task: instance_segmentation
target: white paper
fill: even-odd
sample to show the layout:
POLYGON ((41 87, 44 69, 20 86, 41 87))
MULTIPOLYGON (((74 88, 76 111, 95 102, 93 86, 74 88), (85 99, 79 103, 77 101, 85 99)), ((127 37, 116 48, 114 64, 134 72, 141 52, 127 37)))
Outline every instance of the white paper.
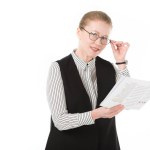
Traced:
POLYGON ((106 97, 101 103, 100 106, 101 106, 109 108, 115 106, 119 104, 121 104, 125 106, 125 109, 139 109, 144 105, 145 105, 148 100, 150 100, 150 81, 145 81, 132 78, 128 77, 126 77, 122 76, 117 82, 115 85, 106 97))

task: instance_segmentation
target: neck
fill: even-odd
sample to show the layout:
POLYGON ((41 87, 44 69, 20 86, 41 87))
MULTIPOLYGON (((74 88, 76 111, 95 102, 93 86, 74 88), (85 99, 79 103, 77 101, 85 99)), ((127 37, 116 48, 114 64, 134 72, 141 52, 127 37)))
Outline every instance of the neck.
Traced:
POLYGON ((78 48, 75 52, 75 53, 78 57, 86 62, 88 62, 92 60, 93 58, 86 55, 87 54, 82 53, 82 50, 81 52, 78 48))

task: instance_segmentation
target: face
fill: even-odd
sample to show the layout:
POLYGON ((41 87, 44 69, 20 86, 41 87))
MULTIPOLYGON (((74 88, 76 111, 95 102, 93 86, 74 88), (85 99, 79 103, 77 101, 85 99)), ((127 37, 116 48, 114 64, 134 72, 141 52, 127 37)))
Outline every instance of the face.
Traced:
POLYGON ((82 57, 92 58, 90 59, 94 58, 99 55, 102 50, 107 46, 101 43, 102 38, 109 38, 108 36, 109 36, 111 29, 111 25, 108 25, 106 22, 102 21, 90 21, 82 30, 78 28, 77 30, 77 34, 79 39, 79 43, 78 50, 79 50, 81 55, 83 55, 82 57), (89 37, 89 33, 94 33, 91 35, 93 35, 97 34, 99 37, 103 37, 101 38, 99 38, 95 41, 91 40, 89 37))

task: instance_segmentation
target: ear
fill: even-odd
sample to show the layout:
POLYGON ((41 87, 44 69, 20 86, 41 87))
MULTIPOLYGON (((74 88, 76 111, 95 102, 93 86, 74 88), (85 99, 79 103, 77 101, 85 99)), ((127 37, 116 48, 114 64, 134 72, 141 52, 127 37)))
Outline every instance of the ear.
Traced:
POLYGON ((81 31, 79 27, 78 26, 77 31, 76 33, 78 38, 80 39, 81 35, 81 31))

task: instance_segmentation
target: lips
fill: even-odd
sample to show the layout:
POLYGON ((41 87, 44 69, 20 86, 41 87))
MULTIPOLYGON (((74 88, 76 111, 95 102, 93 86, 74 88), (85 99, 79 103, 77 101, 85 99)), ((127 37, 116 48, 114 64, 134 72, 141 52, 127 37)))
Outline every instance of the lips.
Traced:
POLYGON ((94 52, 98 52, 100 49, 95 47, 90 47, 94 52))

